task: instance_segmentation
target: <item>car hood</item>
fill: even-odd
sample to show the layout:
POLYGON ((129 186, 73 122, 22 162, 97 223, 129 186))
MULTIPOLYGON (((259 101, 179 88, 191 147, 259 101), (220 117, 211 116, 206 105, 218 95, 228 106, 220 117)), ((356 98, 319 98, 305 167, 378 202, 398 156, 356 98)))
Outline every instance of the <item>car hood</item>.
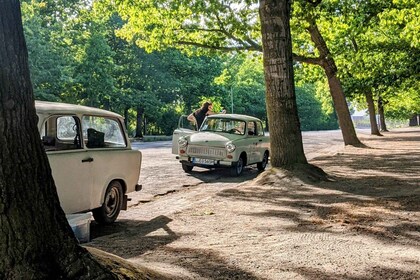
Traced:
POLYGON ((224 133, 202 132, 198 132, 189 136, 188 142, 193 145, 206 145, 220 147, 224 147, 226 143, 234 140, 240 138, 244 137, 243 136, 224 133))

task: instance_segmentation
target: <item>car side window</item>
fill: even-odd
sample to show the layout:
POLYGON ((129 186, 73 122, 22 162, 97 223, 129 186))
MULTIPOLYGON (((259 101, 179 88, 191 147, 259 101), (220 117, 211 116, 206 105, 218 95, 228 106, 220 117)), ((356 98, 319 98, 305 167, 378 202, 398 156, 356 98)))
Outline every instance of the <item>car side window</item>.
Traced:
POLYGON ((264 136, 264 131, 263 127, 262 122, 259 121, 255 124, 257 124, 257 132, 256 132, 258 136, 264 136))
POLYGON ((253 122, 248 122, 248 135, 254 136, 255 135, 256 135, 255 127, 255 123, 253 122))
POLYGON ((46 151, 57 151, 64 150, 81 149, 80 134, 80 124, 79 120, 76 116, 70 115, 56 115, 52 116, 45 120, 40 134, 44 147, 46 151))
POLYGON ((127 144, 124 135, 122 127, 120 123, 117 119, 110 118, 97 116, 83 116, 82 120, 82 124, 83 140, 87 148, 106 148, 127 147, 127 144))

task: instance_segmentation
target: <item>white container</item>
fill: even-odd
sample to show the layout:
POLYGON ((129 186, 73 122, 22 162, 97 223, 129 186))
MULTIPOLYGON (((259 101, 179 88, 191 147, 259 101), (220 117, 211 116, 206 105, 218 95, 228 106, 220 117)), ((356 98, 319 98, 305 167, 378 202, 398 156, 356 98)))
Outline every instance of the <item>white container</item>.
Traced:
POLYGON ((79 241, 81 243, 89 242, 90 240, 90 226, 91 218, 92 214, 90 212, 86 213, 76 214, 67 214, 66 217, 76 237, 79 241))

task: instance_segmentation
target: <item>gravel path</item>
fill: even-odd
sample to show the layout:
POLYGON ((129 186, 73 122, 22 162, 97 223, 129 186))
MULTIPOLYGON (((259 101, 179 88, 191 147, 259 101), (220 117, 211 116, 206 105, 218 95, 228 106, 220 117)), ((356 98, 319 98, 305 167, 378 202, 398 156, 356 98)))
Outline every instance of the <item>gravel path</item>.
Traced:
POLYGON ((298 178, 282 172, 267 172, 261 176, 253 169, 248 170, 249 180, 237 183, 222 173, 218 179, 207 182, 205 178, 213 174, 190 175, 192 183, 162 195, 151 195, 149 199, 132 204, 129 211, 123 212, 115 225, 103 228, 92 225, 93 240, 88 245, 117 255, 138 265, 153 269, 174 279, 384 279, 420 279, 420 128, 395 130, 380 137, 365 135, 359 137, 370 149, 343 148, 318 155, 309 162, 322 168, 334 179, 330 182, 314 183, 304 178, 298 178))

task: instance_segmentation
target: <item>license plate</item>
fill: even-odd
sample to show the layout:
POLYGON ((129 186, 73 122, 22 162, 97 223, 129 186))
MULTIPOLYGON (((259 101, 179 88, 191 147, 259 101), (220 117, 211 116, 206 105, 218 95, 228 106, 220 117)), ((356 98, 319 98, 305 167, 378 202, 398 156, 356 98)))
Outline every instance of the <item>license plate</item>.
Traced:
POLYGON ((211 159, 194 158, 193 158, 193 163, 201 164, 206 165, 214 165, 215 161, 211 159))

